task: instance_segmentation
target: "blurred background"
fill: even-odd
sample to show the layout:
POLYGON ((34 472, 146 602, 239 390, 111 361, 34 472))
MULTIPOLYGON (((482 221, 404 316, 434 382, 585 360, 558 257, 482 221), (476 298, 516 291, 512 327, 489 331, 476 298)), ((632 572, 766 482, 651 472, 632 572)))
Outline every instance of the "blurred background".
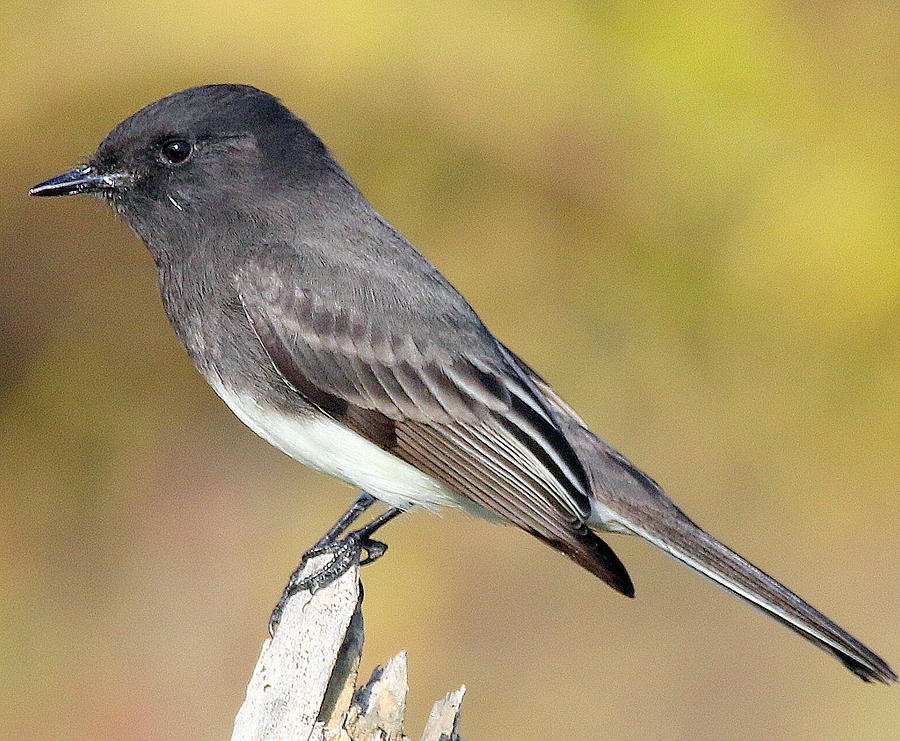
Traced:
MULTIPOLYGON (((243 428, 195 372, 164 320, 150 258, 132 234, 92 198, 28 200, 26 188, 81 161, 119 120, 161 95, 202 82, 248 82, 272 92, 314 127, 378 208, 453 280, 496 333, 552 382, 599 432, 652 474, 695 519, 844 625, 897 667, 900 662, 900 456, 900 233, 897 196, 900 183, 900 7, 894 2, 416 2, 6 2, 0 6, 0 110, 3 175, 0 185, 0 737, 11 739, 221 739, 228 735, 264 635, 269 612, 296 560, 350 502, 353 491, 288 459, 243 428)), ((389 556, 365 571, 366 671, 402 648, 411 652, 410 732, 419 734, 431 701, 463 682, 469 686, 462 727, 466 739, 897 739, 900 735, 897 691, 863 685, 832 659, 643 543, 610 537, 635 579, 639 598, 629 602, 523 533, 447 515, 415 513, 389 526, 389 556)))

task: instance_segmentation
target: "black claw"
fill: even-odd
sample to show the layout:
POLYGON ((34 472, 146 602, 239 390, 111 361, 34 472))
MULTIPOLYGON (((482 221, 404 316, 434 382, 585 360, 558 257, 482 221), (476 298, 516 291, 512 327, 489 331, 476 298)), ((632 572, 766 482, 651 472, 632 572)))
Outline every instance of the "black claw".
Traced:
POLYGON ((361 548, 367 553, 366 557, 360 559, 360 565, 366 565, 373 562, 385 554, 388 549, 388 545, 381 541, 365 538, 360 541, 361 548))
POLYGON ((269 619, 269 634, 273 637, 281 618, 285 605, 292 596, 303 590, 309 590, 311 594, 332 583, 356 563, 366 565, 380 558, 389 549, 386 543, 370 538, 373 532, 400 514, 401 510, 392 508, 363 527, 348 533, 341 539, 337 537, 374 502, 374 498, 363 492, 354 504, 314 546, 305 552, 299 565, 291 575, 285 588, 269 619), (302 572, 308 560, 313 557, 330 554, 332 558, 318 570, 304 578, 302 572))
POLYGON ((272 636, 279 623, 286 603, 294 595, 307 589, 312 594, 334 582, 356 563, 362 566, 371 563, 381 557, 389 549, 386 543, 369 538, 364 532, 352 531, 342 539, 324 543, 320 542, 304 553, 301 563, 290 576, 281 596, 269 619, 269 631, 272 636), (305 577, 301 575, 308 560, 314 557, 329 554, 331 559, 315 572, 305 577))

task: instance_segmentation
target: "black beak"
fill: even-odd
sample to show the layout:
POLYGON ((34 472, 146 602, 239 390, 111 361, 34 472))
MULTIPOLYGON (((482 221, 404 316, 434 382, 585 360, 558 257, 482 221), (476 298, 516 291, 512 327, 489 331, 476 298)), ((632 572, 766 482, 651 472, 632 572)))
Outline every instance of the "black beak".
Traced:
POLYGON ((91 166, 85 165, 44 181, 36 185, 29 190, 29 195, 36 196, 50 196, 69 195, 107 190, 113 190, 128 182, 132 179, 129 173, 116 173, 100 174, 91 166))

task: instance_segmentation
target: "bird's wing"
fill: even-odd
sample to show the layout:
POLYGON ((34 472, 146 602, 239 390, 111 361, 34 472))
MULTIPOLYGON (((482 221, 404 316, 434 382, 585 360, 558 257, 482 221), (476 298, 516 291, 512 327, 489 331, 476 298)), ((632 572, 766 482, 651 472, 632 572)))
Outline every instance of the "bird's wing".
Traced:
POLYGON ((626 570, 610 548, 585 526, 591 510, 586 474, 539 392, 486 330, 474 333, 447 318, 445 331, 423 339, 385 322, 383 312, 353 309, 354 302, 339 302, 310 286, 284 280, 277 271, 258 261, 245 266, 235 275, 242 306, 256 334, 278 373, 298 394, 338 422, 447 485, 451 489, 553 545, 626 595, 634 592, 626 570))

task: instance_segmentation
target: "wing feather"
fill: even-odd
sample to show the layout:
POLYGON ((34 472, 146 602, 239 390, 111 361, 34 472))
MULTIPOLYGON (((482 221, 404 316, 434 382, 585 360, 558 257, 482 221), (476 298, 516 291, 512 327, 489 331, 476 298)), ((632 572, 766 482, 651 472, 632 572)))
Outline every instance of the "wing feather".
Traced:
POLYGON ((625 568, 585 525, 591 510, 587 476, 541 393, 516 363, 510 362, 510 353, 483 329, 454 336, 454 324, 445 321, 447 331, 439 336, 413 338, 405 328, 375 325, 371 314, 354 313, 346 304, 308 289, 289 288, 257 263, 235 275, 241 304, 259 340, 280 375, 306 400, 367 439, 437 479, 475 503, 547 541, 624 593, 632 589, 625 568))

